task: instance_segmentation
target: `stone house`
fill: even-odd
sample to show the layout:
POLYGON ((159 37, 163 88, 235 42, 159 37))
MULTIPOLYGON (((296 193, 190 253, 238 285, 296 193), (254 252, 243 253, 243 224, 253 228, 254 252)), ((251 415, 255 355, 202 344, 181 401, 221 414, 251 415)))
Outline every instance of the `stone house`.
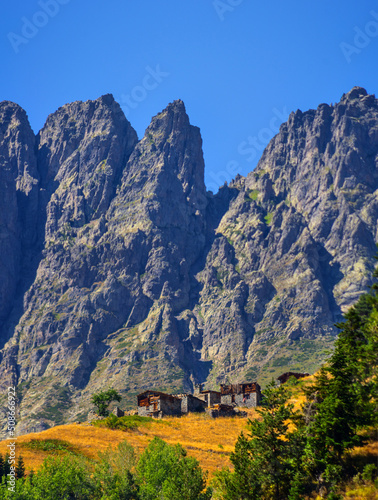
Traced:
POLYGON ((194 395, 195 397, 200 399, 205 402, 207 407, 210 407, 221 403, 221 394, 219 391, 207 390, 202 390, 202 384, 196 384, 194 390, 194 395))
POLYGON ((182 402, 180 398, 157 391, 147 390, 137 396, 138 408, 138 415, 141 416, 160 418, 165 415, 180 415, 182 402))
POLYGON ((221 402, 222 404, 229 405, 235 404, 236 406, 249 407, 255 407, 259 405, 262 398, 260 385, 255 382, 251 383, 235 384, 221 384, 220 388, 221 402))
POLYGON ((183 394, 179 395, 174 395, 177 397, 181 399, 181 414, 185 414, 189 412, 204 412, 207 405, 206 402, 199 398, 191 394, 183 394))
POLYGON ((143 416, 159 418, 170 415, 177 416, 191 412, 201 412, 205 411, 214 416, 227 416, 236 413, 231 411, 234 406, 254 407, 260 404, 261 398, 261 393, 260 386, 256 383, 244 383, 246 384, 221 385, 221 391, 205 390, 202 389, 202 384, 196 384, 194 394, 179 394, 173 395, 151 390, 145 391, 137 396, 138 408, 138 415, 143 416))

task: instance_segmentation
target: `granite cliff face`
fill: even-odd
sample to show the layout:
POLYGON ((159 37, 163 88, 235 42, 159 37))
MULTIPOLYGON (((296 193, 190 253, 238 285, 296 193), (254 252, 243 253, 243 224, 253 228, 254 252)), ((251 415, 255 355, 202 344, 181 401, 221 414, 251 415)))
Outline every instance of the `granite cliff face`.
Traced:
POLYGON ((191 126, 182 101, 175 101, 153 119, 141 141, 110 94, 94 101, 70 103, 49 116, 44 127, 35 138, 24 111, 12 102, 0 103, 1 238, 0 243, 0 379, 3 389, 16 384, 19 398, 19 433, 86 417, 92 392, 112 385, 123 394, 124 404, 135 405, 135 394, 148 387, 171 391, 191 390, 195 381, 206 382, 207 386, 249 378, 264 382, 285 369, 312 371, 318 367, 336 337, 335 322, 369 285, 376 251, 378 208, 378 100, 357 86, 334 106, 320 105, 317 110, 292 113, 265 151, 255 171, 244 178, 239 176, 215 195, 205 190, 202 142, 199 129, 191 126))

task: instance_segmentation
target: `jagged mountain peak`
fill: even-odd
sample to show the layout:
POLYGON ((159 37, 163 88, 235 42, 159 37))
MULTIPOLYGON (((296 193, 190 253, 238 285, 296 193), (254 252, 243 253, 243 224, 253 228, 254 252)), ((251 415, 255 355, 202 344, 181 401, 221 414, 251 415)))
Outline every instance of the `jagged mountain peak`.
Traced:
POLYGON ((11 110, 14 112, 18 112, 25 113, 26 116, 26 114, 25 110, 18 104, 8 100, 2 100, 4 101, 0 101, 0 111, 1 109, 3 114, 4 112, 4 110, 7 109, 11 110))
POLYGON ((39 429, 69 419, 85 418, 92 392, 111 386, 118 388, 128 406, 133 406, 136 392, 149 387, 169 391, 190 390, 195 382, 205 382, 208 388, 215 388, 219 382, 258 379, 261 383, 286 370, 311 372, 319 366, 336 336, 334 324, 370 283, 378 231, 378 102, 361 88, 354 88, 335 105, 321 104, 314 110, 293 112, 264 151, 256 170, 244 178, 239 176, 215 196, 206 195, 202 141, 199 129, 191 124, 182 101, 174 101, 153 118, 141 141, 110 94, 92 101, 69 103, 50 115, 36 139, 24 125, 12 126, 12 117, 19 108, 2 104, 4 135, 0 137, 1 186, 9 186, 0 197, 1 216, 0 261, 7 263, 0 276, 0 331, 2 345, 11 338, 0 353, 0 380, 4 387, 17 384, 21 409, 19 432, 39 429), (30 248, 22 237, 27 228, 30 248))
POLYGON ((185 134, 191 126, 190 123, 189 118, 186 112, 185 106, 182 100, 176 100, 171 103, 163 110, 155 116, 152 119, 150 124, 146 130, 145 137, 157 131, 159 132, 157 138, 159 143, 166 142, 167 138, 172 134, 178 135, 179 134, 185 134))
POLYGON ((365 88, 357 86, 355 86, 347 93, 342 95, 341 101, 353 100, 358 98, 362 98, 368 95, 368 94, 365 88))
POLYGON ((206 190, 204 180, 204 163, 202 147, 202 140, 199 128, 191 125, 182 100, 176 100, 155 116, 146 130, 145 134, 134 150, 125 174, 124 185, 130 185, 130 179, 133 179, 133 189, 140 185, 145 190, 149 183, 159 179, 161 180, 156 184, 158 196, 167 196, 170 191, 177 193, 177 189, 182 190, 184 195, 198 209, 202 210, 206 204, 206 190), (147 156, 151 159, 148 161, 140 161, 147 156), (181 186, 177 185, 176 189, 175 185, 178 181, 181 186), (160 190, 166 191, 165 195, 160 190))

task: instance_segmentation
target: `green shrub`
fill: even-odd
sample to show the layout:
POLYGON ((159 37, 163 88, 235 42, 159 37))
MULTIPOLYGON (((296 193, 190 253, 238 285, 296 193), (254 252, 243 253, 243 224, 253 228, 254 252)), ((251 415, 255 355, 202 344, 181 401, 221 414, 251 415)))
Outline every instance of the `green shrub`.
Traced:
POLYGON ((205 475, 200 467, 198 462, 195 458, 187 457, 186 451, 178 444, 174 446, 169 445, 162 440, 155 437, 141 456, 136 469, 137 479, 139 486, 139 492, 141 500, 156 500, 160 499, 169 500, 206 500, 211 498, 211 492, 208 488, 205 492, 205 475))
POLYGON ((105 428, 122 430, 125 431, 134 430, 138 428, 138 426, 148 426, 152 423, 163 423, 162 421, 154 419, 150 417, 144 417, 136 415, 120 417, 116 417, 113 413, 110 416, 104 419, 92 422, 92 425, 105 428))
POLYGON ((62 440, 58 439, 32 439, 29 441, 24 443, 23 442, 21 446, 28 449, 49 452, 65 452, 76 453, 75 447, 67 441, 62 440))

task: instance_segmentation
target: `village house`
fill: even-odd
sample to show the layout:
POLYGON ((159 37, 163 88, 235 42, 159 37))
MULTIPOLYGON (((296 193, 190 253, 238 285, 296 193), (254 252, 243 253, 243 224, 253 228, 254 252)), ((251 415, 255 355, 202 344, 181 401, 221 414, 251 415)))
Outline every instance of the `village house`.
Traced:
POLYGON ((221 396, 220 392, 211 390, 202 390, 203 385, 201 384, 195 384, 194 393, 195 396, 205 402, 207 407, 210 407, 216 404, 220 404, 221 400, 221 396))
POLYGON ((138 415, 143 416, 159 418, 170 415, 177 416, 185 414, 189 412, 206 412, 212 416, 230 416, 235 414, 234 406, 250 407, 254 407, 260 404, 261 398, 261 393, 260 386, 256 383, 244 383, 246 384, 221 385, 221 391, 207 390, 202 390, 202 384, 195 384, 194 394, 177 394, 173 395, 153 390, 147 390, 137 396, 138 410, 138 415))
POLYGON ((180 394, 174 396, 181 399, 181 414, 185 414, 189 412, 204 412, 207 405, 205 401, 191 394, 180 394))
POLYGON ((157 391, 147 390, 137 396, 138 408, 138 415, 142 416, 160 418, 164 415, 181 415, 181 399, 177 397, 157 391))
POLYGON ((255 407, 259 405, 262 397, 260 385, 254 382, 255 383, 231 384, 221 384, 220 388, 221 402, 222 404, 229 405, 235 404, 236 406, 247 407, 255 407))

